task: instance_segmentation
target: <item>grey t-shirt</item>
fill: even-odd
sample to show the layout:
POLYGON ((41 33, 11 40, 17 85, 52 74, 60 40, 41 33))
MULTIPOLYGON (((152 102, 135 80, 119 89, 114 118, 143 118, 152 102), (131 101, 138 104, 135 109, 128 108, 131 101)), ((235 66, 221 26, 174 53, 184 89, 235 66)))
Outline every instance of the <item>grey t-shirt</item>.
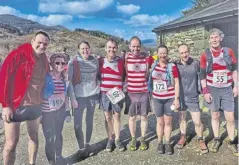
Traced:
MULTIPOLYGON (((92 56, 88 56, 90 57, 86 60, 84 60, 80 55, 76 55, 78 64, 79 62, 80 68, 80 83, 74 86, 74 91, 76 98, 79 97, 86 97, 91 96, 97 94, 99 94, 100 90, 100 82, 98 79, 99 70, 99 66, 98 59, 97 59, 92 56)), ((73 60, 76 58, 72 58, 74 59, 70 60, 68 70, 69 80, 72 80, 73 76, 73 60)))
POLYGON ((199 87, 198 83, 200 83, 200 81, 198 76, 199 70, 200 72, 199 61, 196 60, 190 57, 185 66, 183 63, 182 65, 181 61, 176 62, 177 67, 179 71, 180 89, 180 100, 181 98, 183 102, 184 101, 188 103, 197 103, 200 101, 198 100, 199 94, 199 87))

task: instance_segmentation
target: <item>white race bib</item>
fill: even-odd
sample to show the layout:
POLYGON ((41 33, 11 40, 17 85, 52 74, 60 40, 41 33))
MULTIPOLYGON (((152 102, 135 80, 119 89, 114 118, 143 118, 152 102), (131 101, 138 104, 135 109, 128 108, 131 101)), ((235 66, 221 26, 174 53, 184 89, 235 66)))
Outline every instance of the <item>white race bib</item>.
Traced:
POLYGON ((115 87, 113 88, 106 93, 107 97, 109 98, 113 105, 114 104, 115 104, 122 100, 125 96, 121 89, 117 88, 119 87, 115 87))
POLYGON ((227 84, 228 80, 227 72, 225 71, 213 71, 213 84, 217 85, 226 84, 227 84))
POLYGON ((167 84, 166 81, 158 80, 153 80, 153 91, 159 93, 164 92, 168 90, 167 88, 167 84))
POLYGON ((61 108, 65 101, 65 97, 64 94, 60 94, 58 95, 53 95, 49 98, 48 98, 50 109, 51 110, 57 110, 61 108))

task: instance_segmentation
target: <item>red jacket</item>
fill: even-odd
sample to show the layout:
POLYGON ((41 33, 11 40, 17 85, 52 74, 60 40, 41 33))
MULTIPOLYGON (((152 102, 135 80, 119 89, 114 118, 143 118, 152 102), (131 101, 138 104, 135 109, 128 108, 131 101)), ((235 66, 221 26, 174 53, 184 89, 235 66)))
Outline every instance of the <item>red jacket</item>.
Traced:
MULTIPOLYGON (((35 64, 35 60, 33 54, 34 52, 31 44, 27 43, 25 43, 14 50, 7 56, 2 66, 2 68, 0 74, 0 102, 2 105, 2 107, 10 107, 15 111, 20 105, 25 93, 27 89, 32 76, 33 70, 35 64)), ((46 60, 47 62, 47 58, 45 54, 46 60)), ((48 62, 47 65, 45 66, 48 66, 48 62)))

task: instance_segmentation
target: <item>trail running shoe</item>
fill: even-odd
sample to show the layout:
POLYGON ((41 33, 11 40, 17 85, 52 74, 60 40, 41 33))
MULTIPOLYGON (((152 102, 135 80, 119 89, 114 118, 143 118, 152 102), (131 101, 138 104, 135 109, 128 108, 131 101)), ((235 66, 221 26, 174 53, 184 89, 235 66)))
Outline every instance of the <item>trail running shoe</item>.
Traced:
POLYGON ((129 149, 132 151, 136 151, 137 149, 136 142, 137 142, 135 137, 132 137, 130 142, 129 145, 129 149))
POLYGON ((126 150, 125 146, 121 143, 120 139, 116 139, 118 140, 115 140, 115 145, 118 150, 122 152, 126 150))
POLYGON ((219 148, 221 145, 220 139, 214 139, 214 142, 212 143, 211 152, 216 153, 218 152, 219 148))
POLYGON ((185 135, 181 135, 180 138, 180 139, 177 144, 177 146, 176 144, 177 149, 181 149, 185 146, 186 142, 186 136, 185 135))
POLYGON ((147 150, 148 148, 147 144, 144 137, 141 137, 140 142, 140 148, 139 146, 140 150, 147 150))
POLYGON ((164 148, 164 144, 162 143, 158 143, 158 145, 157 150, 159 154, 164 154, 165 153, 164 148))
POLYGON ((107 145, 105 150, 108 152, 112 152, 113 150, 113 140, 108 140, 107 145))
POLYGON ((238 149, 238 148, 237 144, 234 144, 234 143, 230 141, 228 144, 228 148, 232 151, 233 155, 238 156, 239 156, 238 149))
POLYGON ((169 144, 165 144, 165 153, 169 155, 172 155, 173 153, 173 149, 171 145, 169 144))

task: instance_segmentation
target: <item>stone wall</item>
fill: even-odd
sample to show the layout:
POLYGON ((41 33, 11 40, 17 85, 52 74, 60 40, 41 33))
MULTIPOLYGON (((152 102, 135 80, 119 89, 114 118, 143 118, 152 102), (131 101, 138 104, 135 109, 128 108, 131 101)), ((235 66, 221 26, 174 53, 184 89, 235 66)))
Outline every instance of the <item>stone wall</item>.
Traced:
MULTIPOLYGON (((191 55, 195 57, 199 57, 203 51, 204 49, 208 47, 208 41, 207 39, 208 31, 206 31, 204 26, 194 26, 192 27, 182 28, 171 31, 163 32, 162 35, 163 39, 163 43, 169 48, 169 55, 173 57, 178 56, 178 45, 182 43, 185 43, 189 45, 190 47, 191 55)), ((160 36, 158 36, 158 44, 160 40, 160 36)))

